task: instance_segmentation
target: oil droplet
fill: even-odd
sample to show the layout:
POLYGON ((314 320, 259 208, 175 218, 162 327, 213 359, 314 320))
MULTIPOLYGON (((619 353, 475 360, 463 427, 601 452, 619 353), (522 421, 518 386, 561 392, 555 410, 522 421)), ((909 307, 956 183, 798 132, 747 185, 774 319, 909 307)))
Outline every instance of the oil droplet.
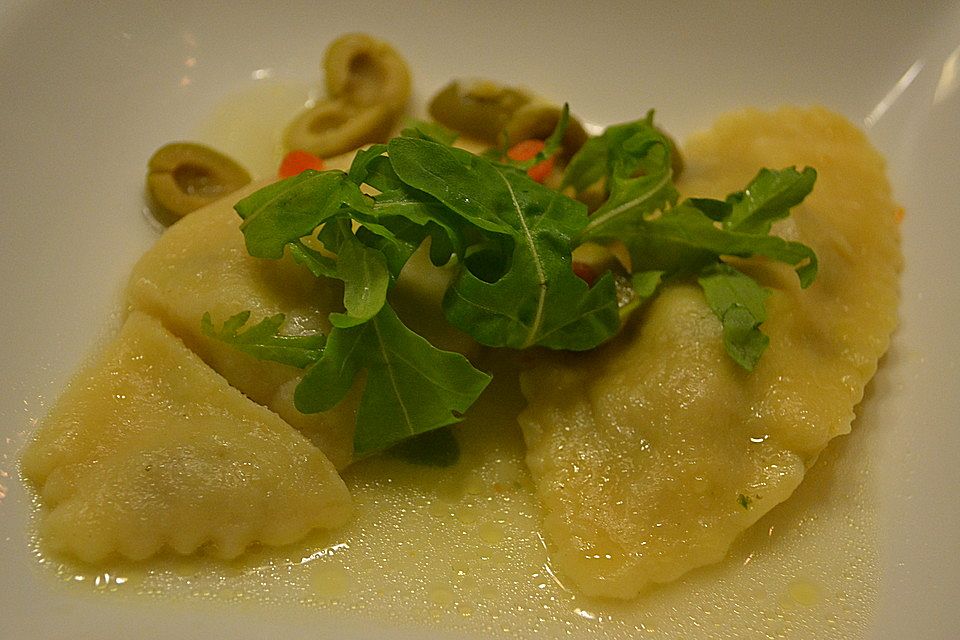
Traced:
POLYGON ((464 497, 463 485, 459 482, 446 482, 439 485, 436 490, 439 502, 448 505, 459 503, 464 497))
POLYGON ((807 606, 813 606, 820 602, 822 595, 820 587, 812 582, 804 581, 795 581, 789 585, 788 590, 789 597, 795 602, 800 605, 807 606))
POLYGON ((108 572, 104 572, 93 577, 92 581, 95 587, 101 589, 111 588, 123 585, 127 582, 127 577, 112 574, 108 572))
POLYGON ((462 507, 456 511, 456 516, 461 523, 466 524, 471 524, 477 521, 478 517, 476 508, 468 505, 462 507))
POLYGON ((464 492, 469 495, 479 495, 483 493, 485 488, 485 484, 481 478, 472 475, 465 483, 464 488, 464 492))
POLYGON ((315 594, 320 598, 329 600, 342 598, 349 592, 351 580, 350 575, 343 567, 335 565, 325 565, 321 564, 313 569, 310 582, 315 594))
POLYGON ((589 620, 597 620, 597 615, 587 610, 577 607, 574 609, 574 613, 582 618, 589 620))
POLYGON ((449 516, 451 512, 449 506, 439 501, 433 501, 428 507, 427 511, 432 516, 438 518, 449 516))
POLYGON ((492 522, 484 522, 479 525, 478 530, 479 537, 485 542, 489 544, 496 544, 502 541, 505 536, 502 526, 492 522))
POLYGON ((430 602, 434 604, 445 608, 451 606, 455 600, 455 594, 450 588, 445 585, 432 585, 428 591, 428 597, 430 602))

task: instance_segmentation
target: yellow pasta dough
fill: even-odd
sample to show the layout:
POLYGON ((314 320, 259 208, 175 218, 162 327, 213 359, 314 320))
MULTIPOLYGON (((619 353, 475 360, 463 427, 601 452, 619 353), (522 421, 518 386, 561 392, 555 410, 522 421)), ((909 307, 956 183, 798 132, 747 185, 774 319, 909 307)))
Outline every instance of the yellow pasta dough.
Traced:
POLYGON ((252 323, 281 312, 286 316, 284 332, 293 335, 318 331, 329 332, 328 314, 337 309, 342 291, 333 281, 319 280, 291 259, 265 261, 247 254, 238 216, 232 205, 248 192, 243 191, 190 214, 168 229, 152 248, 138 261, 131 275, 127 290, 128 306, 156 317, 234 386, 257 402, 269 407, 296 426, 339 468, 347 466, 352 459, 355 403, 343 403, 328 413, 304 416, 293 407, 293 390, 302 375, 295 367, 257 359, 236 350, 233 346, 202 335, 201 318, 208 311, 216 327, 233 315, 250 309, 252 323))
MULTIPOLYGON (((247 189, 190 214, 170 227, 134 267, 127 289, 128 306, 156 317, 236 388, 280 415, 318 446, 339 470, 353 462, 353 433, 359 394, 355 392, 329 411, 317 414, 302 414, 294 407, 294 391, 303 373, 291 366, 256 359, 201 333, 201 318, 208 311, 216 327, 234 314, 251 310, 251 324, 280 312, 286 316, 284 334, 293 335, 330 330, 328 314, 341 309, 342 285, 331 279, 318 279, 291 259, 265 260, 249 256, 234 204, 253 189, 247 189)), ((432 267, 425 247, 411 256, 390 296, 392 303, 407 324, 441 348, 474 354, 478 347, 472 339, 443 321, 439 303, 452 275, 449 270, 432 267)))
POLYGON ((352 512, 347 488, 328 459, 275 414, 245 398, 151 317, 134 311, 126 321, 118 337, 73 380, 22 457, 23 474, 38 487, 44 506, 40 528, 47 547, 94 563, 115 555, 141 560, 165 549, 188 555, 206 544, 213 554, 227 558, 237 556, 252 544, 281 545, 296 541, 313 528, 340 527, 352 512))
POLYGON ((773 292, 768 301, 768 320, 761 326, 771 342, 754 373, 740 370, 724 352, 720 325, 694 285, 670 285, 616 340, 587 355, 547 355, 522 376, 522 386, 530 404, 520 418, 528 448, 527 458, 545 514, 544 525, 556 568, 588 595, 630 598, 652 583, 672 581, 692 568, 720 560, 738 534, 790 494, 831 438, 849 432, 855 409, 896 325, 897 283, 901 262, 895 212, 881 159, 859 131, 842 118, 821 109, 783 109, 773 113, 745 112, 724 117, 712 131, 692 140, 685 150, 687 168, 679 188, 688 195, 720 197, 748 182, 759 167, 814 166, 820 174, 813 193, 775 232, 810 245, 821 259, 818 280, 807 290, 801 290, 791 268, 758 260, 744 267, 773 292))
MULTIPOLYGON (((347 474, 357 494, 359 517, 341 531, 347 544, 364 553, 340 554, 331 564, 362 585, 380 585, 385 573, 397 572, 398 592, 416 602, 415 580, 430 582, 436 571, 421 558, 443 556, 503 584, 496 599, 458 583, 464 598, 491 598, 489 606, 517 613, 518 629, 563 622, 570 601, 544 590, 542 603, 524 590, 525 581, 546 566, 578 602, 617 612, 627 626, 642 618, 641 609, 581 596, 627 598, 723 557, 736 537, 793 492, 830 438, 848 432, 856 407, 896 324, 899 249, 894 210, 881 159, 854 126, 822 109, 785 109, 772 113, 750 111, 725 117, 709 132, 691 140, 684 150, 687 166, 680 187, 685 194, 720 197, 745 185, 760 167, 815 166, 820 175, 813 193, 775 233, 813 246, 822 264, 816 284, 801 292, 792 269, 760 260, 737 263, 772 291, 763 330, 772 339, 755 372, 741 370, 723 349, 719 323, 694 284, 672 284, 642 310, 613 341, 589 354, 532 353, 519 358, 528 406, 520 416, 535 499, 509 434, 513 416, 498 410, 491 431, 469 421, 462 461, 446 481, 477 491, 466 479, 479 458, 495 460, 491 496, 508 491, 500 507, 451 507, 410 479, 421 471, 365 461, 347 474), (528 530, 530 539, 545 536, 549 558, 502 533, 528 530), (449 512, 481 519, 485 526, 449 528, 449 512), (423 515, 394 532, 382 524, 409 512, 423 515), (410 540, 417 540, 417 554, 397 553, 410 540), (515 544, 494 566, 487 556, 515 544), (491 433, 511 441, 505 456, 491 433)), ((40 530, 48 548, 95 562, 116 554, 139 560, 165 549, 187 554, 207 545, 214 554, 233 558, 254 542, 275 546, 300 539, 312 528, 339 527, 349 519, 350 498, 336 471, 353 463, 352 438, 357 389, 332 411, 308 416, 295 411, 292 395, 302 373, 292 367, 256 360, 201 334, 200 317, 210 310, 215 325, 248 308, 254 321, 281 312, 287 316, 286 334, 328 330, 327 314, 340 305, 339 284, 315 279, 291 260, 263 261, 248 256, 233 205, 243 192, 192 214, 172 226, 136 266, 126 291, 130 316, 118 339, 70 386, 23 457, 24 474, 39 488, 44 508, 40 530)), ((423 250, 414 255, 390 296, 400 316, 438 345, 472 354, 479 350, 473 341, 436 320, 450 273, 432 268, 423 250)), ((393 606, 372 588, 343 600, 383 611, 393 606)), ((317 553, 309 536, 291 558, 317 553)), ((295 578, 310 581, 307 566, 295 578)), ((503 398, 487 399, 487 412, 503 398)))

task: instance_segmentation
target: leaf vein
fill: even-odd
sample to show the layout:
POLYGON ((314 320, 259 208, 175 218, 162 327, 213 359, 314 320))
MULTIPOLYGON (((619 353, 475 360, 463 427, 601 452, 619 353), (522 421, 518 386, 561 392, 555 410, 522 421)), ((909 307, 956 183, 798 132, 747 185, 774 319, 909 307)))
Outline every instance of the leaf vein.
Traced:
POLYGON ((402 396, 396 379, 396 375, 390 357, 391 353, 387 348, 380 330, 379 324, 375 318, 371 322, 379 347, 383 356, 384 367, 395 396, 397 400, 397 405, 400 407, 407 430, 411 435, 415 433, 414 425, 402 396))
POLYGON ((529 347, 536 342, 538 333, 543 321, 545 310, 547 282, 545 271, 540 254, 537 250, 534 240, 512 186, 503 173, 498 170, 497 172, 507 189, 517 215, 523 238, 529 249, 536 271, 539 290, 538 294, 536 311, 526 339, 521 348, 529 347))

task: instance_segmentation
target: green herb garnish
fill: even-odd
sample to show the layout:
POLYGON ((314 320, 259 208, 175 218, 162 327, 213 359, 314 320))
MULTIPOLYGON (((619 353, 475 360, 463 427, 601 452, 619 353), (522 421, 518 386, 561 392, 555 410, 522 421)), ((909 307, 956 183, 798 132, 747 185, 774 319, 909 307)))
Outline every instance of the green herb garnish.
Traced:
MULTIPOLYGON (((817 259, 810 247, 769 235, 772 222, 785 217, 811 190, 817 174, 811 169, 762 170, 745 189, 720 200, 698 198, 679 201, 671 167, 672 145, 654 126, 652 111, 644 119, 611 127, 585 144, 568 165, 561 189, 575 193, 600 187, 607 197, 591 215, 580 201, 529 179, 523 163, 501 162, 496 155, 478 156, 454 147, 448 130, 415 122, 390 142, 358 152, 349 171, 308 171, 264 188, 236 204, 247 248, 252 256, 276 259, 288 252, 317 276, 344 282, 344 310, 330 315, 330 336, 294 337, 281 335, 283 316, 275 316, 241 332, 250 314, 235 316, 217 331, 205 315, 203 331, 253 355, 307 369, 294 395, 297 408, 305 413, 329 410, 344 397, 361 371, 366 373, 355 433, 354 450, 361 456, 458 422, 491 380, 460 354, 441 351, 404 326, 386 298, 410 255, 428 239, 434 265, 453 264, 457 273, 442 301, 446 319, 485 346, 521 349, 537 346, 561 350, 589 350, 616 335, 625 317, 673 279, 698 281, 709 305, 722 323, 725 349, 746 370, 753 370, 768 342, 761 330, 768 291, 723 258, 761 256, 791 265, 804 288, 816 277, 817 259), (607 272, 590 285, 573 272, 572 250, 585 242, 625 244, 634 272, 626 281, 635 295, 621 309, 613 273, 607 272)), ((544 153, 555 153, 567 121, 566 110, 544 153)))
POLYGON ((242 330, 251 315, 249 311, 244 311, 226 320, 219 332, 215 329, 210 314, 205 313, 201 321, 201 329, 204 334, 230 344, 240 351, 262 360, 268 360, 305 368, 320 359, 323 354, 326 338, 322 333, 304 336, 289 336, 279 334, 285 318, 282 313, 263 319, 257 324, 242 330))

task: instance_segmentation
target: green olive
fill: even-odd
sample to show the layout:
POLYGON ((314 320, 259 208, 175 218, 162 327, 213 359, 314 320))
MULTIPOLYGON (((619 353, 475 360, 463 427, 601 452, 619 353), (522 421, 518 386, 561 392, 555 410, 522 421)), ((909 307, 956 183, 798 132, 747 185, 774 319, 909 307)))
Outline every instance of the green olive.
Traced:
MULTIPOLYGON (((504 126, 507 146, 511 146, 524 140, 531 139, 546 140, 555 129, 560 119, 563 110, 559 107, 545 102, 536 101, 523 105, 515 111, 504 126)), ((582 125, 575 117, 571 116, 562 142, 562 149, 561 158, 567 160, 580 149, 589 137, 582 125)))
POLYGON ((455 80, 443 88, 429 103, 429 114, 438 122, 451 129, 491 145, 501 144, 500 134, 516 110, 531 101, 531 96, 523 90, 503 86, 487 80, 477 80, 471 81, 455 80))
POLYGON ((324 65, 327 91, 331 99, 344 101, 362 107, 384 104, 399 114, 405 109, 410 97, 411 83, 409 68, 403 59, 391 45, 361 33, 343 35, 329 46, 325 56, 324 65))
POLYGON ((329 97, 297 115, 285 130, 284 139, 285 148, 304 150, 324 158, 340 155, 366 144, 387 140, 410 98, 410 74, 406 63, 390 45, 364 34, 348 34, 337 39, 329 46, 325 56, 324 66, 329 97))
POLYGON ((148 162, 147 189, 154 202, 174 216, 180 217, 239 189, 250 182, 250 175, 242 166, 223 154, 204 145, 188 142, 178 142, 165 145, 156 151, 148 162))
POLYGON ((285 133, 284 142, 287 148, 304 150, 324 158, 328 158, 345 153, 366 144, 385 140, 393 128, 396 120, 387 104, 378 104, 359 107, 342 100, 330 100, 321 102, 298 115, 288 126, 285 133))

